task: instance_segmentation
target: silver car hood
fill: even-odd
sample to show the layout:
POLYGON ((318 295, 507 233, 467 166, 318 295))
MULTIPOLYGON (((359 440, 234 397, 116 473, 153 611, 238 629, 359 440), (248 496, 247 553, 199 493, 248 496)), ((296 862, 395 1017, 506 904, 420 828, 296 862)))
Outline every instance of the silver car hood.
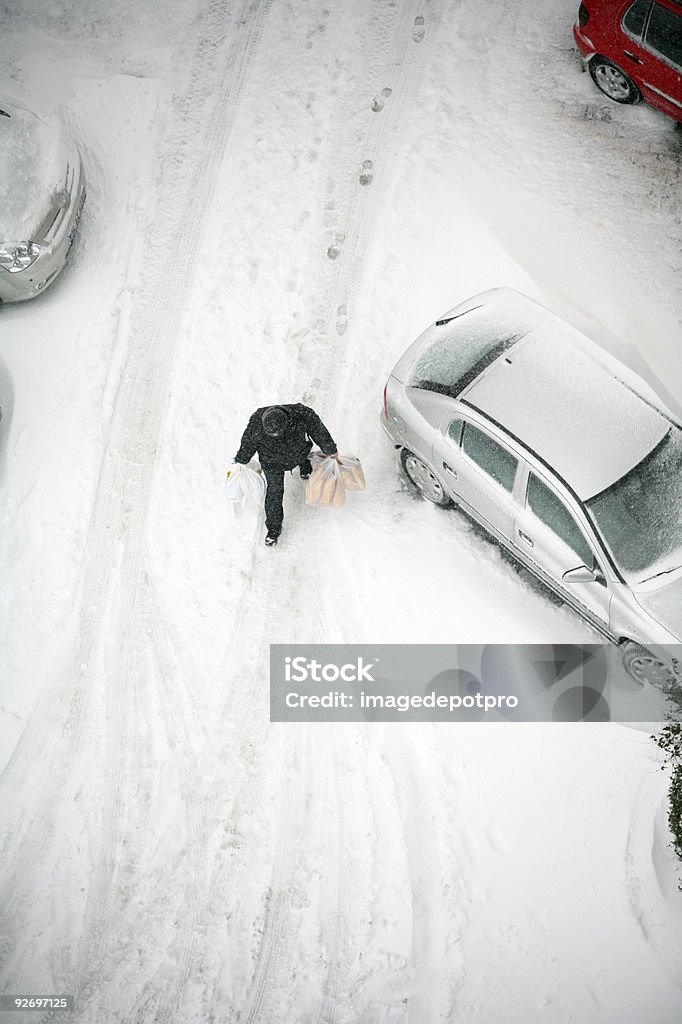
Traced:
POLYGON ((670 633, 682 643, 682 572, 671 581, 660 586, 660 578, 655 581, 655 589, 638 589, 635 593, 635 598, 640 605, 670 633))
POLYGON ((8 104, 0 97, 0 207, 0 243, 30 241, 46 216, 54 193, 64 188, 69 160, 69 145, 66 133, 57 118, 44 119, 15 104, 8 104))

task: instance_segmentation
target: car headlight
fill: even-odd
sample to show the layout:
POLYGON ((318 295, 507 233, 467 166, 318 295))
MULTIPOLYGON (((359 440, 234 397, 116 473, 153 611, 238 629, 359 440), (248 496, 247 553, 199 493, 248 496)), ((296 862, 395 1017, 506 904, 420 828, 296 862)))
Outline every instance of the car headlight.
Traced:
POLYGON ((15 273, 20 272, 28 268, 33 264, 40 254, 40 247, 31 242, 12 242, 10 243, 0 243, 0 267, 11 273, 15 273))

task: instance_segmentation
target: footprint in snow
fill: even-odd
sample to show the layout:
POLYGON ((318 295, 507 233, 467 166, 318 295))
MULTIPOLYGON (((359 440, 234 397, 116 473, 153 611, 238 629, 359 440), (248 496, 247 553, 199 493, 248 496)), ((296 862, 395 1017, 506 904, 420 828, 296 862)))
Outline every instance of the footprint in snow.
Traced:
POLYGON ((373 179, 373 164, 371 160, 365 160, 362 165, 359 180, 360 186, 366 186, 370 185, 373 179))
POLYGON ((318 378, 314 378, 310 383, 308 387, 304 390, 302 397, 305 404, 309 403, 314 404, 316 397, 316 393, 321 385, 321 380, 318 378))
POLYGON ((336 233, 334 240, 327 250, 327 255, 330 260, 336 260, 341 252, 342 246, 345 239, 345 234, 341 233, 336 233))
POLYGON ((348 327, 347 308, 346 304, 342 304, 337 308, 336 330, 338 335, 343 335, 348 327))
POLYGON ((385 101, 391 96, 392 92, 390 88, 386 87, 378 94, 374 98, 371 105, 372 112, 378 112, 382 111, 385 105, 385 101))
POLYGON ((306 45, 306 49, 312 49, 313 45, 314 36, 324 34, 326 27, 324 24, 318 24, 315 28, 311 28, 307 33, 306 39, 307 39, 306 45))
POLYGON ((412 34, 412 38, 414 42, 418 43, 422 41, 425 35, 424 20, 424 16, 417 16, 414 23, 415 27, 412 34))

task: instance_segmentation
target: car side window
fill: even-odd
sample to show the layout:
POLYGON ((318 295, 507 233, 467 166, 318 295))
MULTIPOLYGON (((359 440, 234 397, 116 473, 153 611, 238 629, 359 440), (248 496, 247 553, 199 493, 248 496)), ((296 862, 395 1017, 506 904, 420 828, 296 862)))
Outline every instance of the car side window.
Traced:
POLYGON ((447 432, 448 436, 456 445, 460 446, 463 427, 463 420, 460 418, 454 420, 449 424, 447 432))
POLYGON ((527 505, 533 514, 560 538, 575 553, 580 562, 590 568, 595 567, 595 556, 572 514, 559 497, 536 476, 530 472, 527 491, 527 505))
POLYGON ((649 10, 651 6, 651 0, 636 0, 628 9, 623 19, 623 27, 631 36, 641 37, 649 10))
POLYGON ((677 66, 682 68, 682 16, 654 2, 646 31, 645 41, 647 46, 659 53, 677 66))
POLYGON ((463 432, 462 449, 466 455, 494 480, 509 492, 513 490, 514 481, 518 464, 518 460, 500 444, 488 435, 466 421, 463 432))

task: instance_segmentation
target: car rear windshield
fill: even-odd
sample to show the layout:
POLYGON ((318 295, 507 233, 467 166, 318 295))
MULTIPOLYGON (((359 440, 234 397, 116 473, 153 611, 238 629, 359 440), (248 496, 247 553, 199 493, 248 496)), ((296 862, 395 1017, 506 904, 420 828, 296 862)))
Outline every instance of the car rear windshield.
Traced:
POLYGON ((612 486, 588 502, 587 506, 619 566, 625 574, 642 575, 650 566, 665 571, 676 567, 671 556, 669 566, 665 558, 682 548, 682 430, 673 427, 645 459, 612 486))
POLYGON ((534 325, 531 318, 494 304, 487 304, 469 311, 434 329, 439 332, 431 343, 421 354, 412 369, 407 383, 411 386, 456 397, 488 366, 523 337, 534 325))

